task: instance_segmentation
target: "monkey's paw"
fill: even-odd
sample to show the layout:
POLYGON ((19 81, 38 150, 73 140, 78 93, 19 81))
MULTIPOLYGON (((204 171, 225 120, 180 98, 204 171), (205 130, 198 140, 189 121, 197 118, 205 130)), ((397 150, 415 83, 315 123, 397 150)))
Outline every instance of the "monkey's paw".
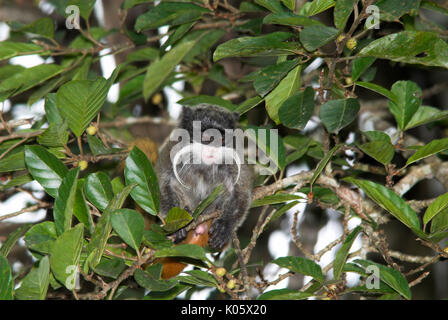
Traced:
POLYGON ((215 220, 212 225, 209 232, 209 239, 208 243, 211 248, 217 250, 221 250, 229 241, 231 237, 231 233, 232 231, 231 226, 227 223, 221 220, 215 220))
POLYGON ((187 237, 187 233, 186 228, 181 228, 183 229, 180 229, 174 233, 173 232, 172 236, 174 243, 178 243, 182 241, 187 237))

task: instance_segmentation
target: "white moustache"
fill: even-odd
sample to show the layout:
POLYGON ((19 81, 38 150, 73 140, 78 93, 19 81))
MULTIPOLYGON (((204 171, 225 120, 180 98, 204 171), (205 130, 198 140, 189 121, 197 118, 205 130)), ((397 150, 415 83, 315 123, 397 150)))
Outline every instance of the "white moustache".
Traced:
MULTIPOLYGON (((194 162, 194 155, 202 155, 202 150, 205 146, 197 142, 192 142, 194 143, 189 144, 182 148, 177 152, 172 160, 174 174, 176 178, 182 186, 188 189, 192 189, 183 182, 178 173, 177 166, 180 163, 184 163, 185 161, 190 159, 189 155, 193 153, 193 164, 194 162)), ((234 186, 238 181, 240 176, 241 168, 241 160, 237 152, 232 148, 224 147, 220 147, 215 149, 222 155, 224 155, 225 163, 230 165, 234 159, 238 169, 237 177, 234 183, 234 186)), ((202 159, 202 157, 199 158, 202 159)))

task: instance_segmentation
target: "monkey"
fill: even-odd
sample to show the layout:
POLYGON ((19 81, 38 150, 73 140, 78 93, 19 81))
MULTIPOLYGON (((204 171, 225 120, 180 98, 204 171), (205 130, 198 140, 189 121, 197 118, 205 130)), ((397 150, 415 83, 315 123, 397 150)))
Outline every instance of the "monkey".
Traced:
MULTIPOLYGON (((224 190, 202 213, 220 212, 218 216, 211 223, 201 223, 194 231, 195 237, 208 232, 208 244, 211 249, 220 251, 228 244, 234 231, 242 224, 251 204, 251 197, 254 179, 252 169, 248 164, 242 163, 241 158, 233 147, 234 138, 226 134, 236 129, 239 115, 222 107, 208 104, 200 104, 193 107, 184 106, 181 115, 178 126, 174 129, 168 141, 162 147, 155 168, 158 178, 161 195, 160 204, 161 217, 165 218, 169 210, 174 207, 180 207, 191 213, 205 199, 214 191, 217 186, 222 185, 224 190), (176 141, 174 136, 183 133, 183 143, 176 141)), ((185 227, 172 234, 175 243, 179 243, 188 236, 185 227)))

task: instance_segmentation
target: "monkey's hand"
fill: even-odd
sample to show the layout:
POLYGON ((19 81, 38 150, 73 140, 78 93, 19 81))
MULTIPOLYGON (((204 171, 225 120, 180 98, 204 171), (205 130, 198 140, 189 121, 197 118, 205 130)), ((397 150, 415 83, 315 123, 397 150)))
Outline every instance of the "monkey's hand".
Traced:
POLYGON ((187 236, 187 232, 186 228, 182 228, 172 234, 172 238, 174 243, 176 243, 176 244, 184 240, 187 236))
POLYGON ((212 224, 209 233, 209 239, 208 243, 211 248, 217 250, 222 250, 225 245, 230 241, 233 228, 231 224, 227 221, 223 219, 216 219, 212 224))

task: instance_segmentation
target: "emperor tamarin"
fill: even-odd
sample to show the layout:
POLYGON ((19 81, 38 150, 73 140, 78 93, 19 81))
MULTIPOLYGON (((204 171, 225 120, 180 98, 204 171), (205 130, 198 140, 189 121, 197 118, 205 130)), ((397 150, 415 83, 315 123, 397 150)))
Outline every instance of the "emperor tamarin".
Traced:
MULTIPOLYGON (((202 201, 208 197, 219 185, 224 185, 224 191, 202 214, 218 211, 220 214, 211 224, 208 243, 211 248, 220 250, 228 243, 234 230, 241 224, 250 206, 253 183, 253 176, 251 168, 243 161, 244 152, 238 154, 234 146, 235 138, 234 133, 237 125, 238 115, 223 108, 206 104, 201 104, 194 107, 184 107, 178 127, 174 129, 169 139, 162 148, 156 166, 161 194, 160 208, 163 218, 173 206, 183 208, 192 213, 202 201)), ((179 242, 185 238, 187 233, 184 227, 174 234, 174 241, 179 242)))

